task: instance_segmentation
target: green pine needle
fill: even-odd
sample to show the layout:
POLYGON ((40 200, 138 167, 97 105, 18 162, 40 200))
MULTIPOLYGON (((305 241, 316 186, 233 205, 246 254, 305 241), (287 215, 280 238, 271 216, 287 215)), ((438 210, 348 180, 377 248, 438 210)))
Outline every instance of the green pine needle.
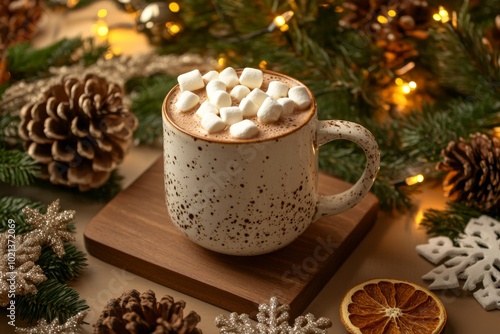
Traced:
POLYGON ((24 215, 22 211, 25 207, 29 207, 33 209, 41 210, 45 207, 42 203, 31 200, 27 198, 23 198, 6 196, 0 198, 0 233, 5 232, 8 228, 8 220, 10 219, 14 220, 15 224, 15 234, 23 234, 32 230, 33 229, 31 225, 26 224, 24 215))
POLYGON ((86 254, 78 249, 76 246, 70 243, 64 243, 65 254, 60 258, 55 254, 51 247, 47 246, 43 246, 41 255, 36 263, 41 267, 45 275, 50 279, 55 279, 61 283, 74 280, 79 277, 87 265, 87 261, 86 254))
POLYGON ((15 186, 23 186, 31 184, 39 173, 40 172, 40 168, 37 162, 30 157, 26 152, 18 150, 9 150, 0 148, 0 181, 15 186))
POLYGON ((176 78, 166 75, 157 75, 147 78, 135 78, 131 80, 126 84, 127 90, 134 92, 131 109, 134 114, 138 119, 139 125, 134 134, 135 139, 144 144, 152 144, 158 138, 162 137, 162 119, 161 115, 162 103, 166 95, 169 91, 177 82, 176 78))
POLYGON ((81 300, 77 291, 70 287, 57 281, 56 279, 49 279, 37 285, 38 293, 21 296, 16 296, 16 305, 17 315, 21 319, 31 324, 42 318, 47 320, 47 322, 51 322, 58 317, 60 323, 64 323, 72 316, 89 308, 85 300, 81 300))
POLYGON ((425 212, 422 220, 421 225, 426 228, 428 234, 435 236, 446 236, 453 240, 455 240, 464 230, 467 224, 471 218, 476 218, 484 214, 489 216, 496 220, 500 220, 500 215, 489 212, 484 212, 476 208, 470 207, 463 203, 457 202, 448 202, 445 210, 430 209, 425 212))

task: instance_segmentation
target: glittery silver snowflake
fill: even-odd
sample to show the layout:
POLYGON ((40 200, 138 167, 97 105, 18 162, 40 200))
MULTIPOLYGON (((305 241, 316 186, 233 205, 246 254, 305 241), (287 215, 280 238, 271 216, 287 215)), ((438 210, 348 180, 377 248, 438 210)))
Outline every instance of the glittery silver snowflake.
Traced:
POLYGON ((23 208, 23 212, 26 216, 26 223, 33 226, 34 230, 28 233, 33 234, 35 238, 39 238, 40 244, 49 245, 57 256, 61 257, 65 254, 64 245, 64 241, 74 241, 75 239, 73 235, 67 230, 67 226, 73 219, 75 214, 75 210, 66 210, 59 213, 60 207, 59 199, 57 199, 47 206, 47 210, 45 214, 41 214, 38 210, 27 207, 23 208))
POLYGON ((485 310, 500 309, 500 222, 488 216, 484 215, 476 219, 470 219, 462 235, 456 241, 457 246, 454 245, 452 240, 447 237, 440 237, 430 238, 428 244, 416 246, 417 252, 431 262, 437 264, 444 260, 450 258, 421 278, 427 280, 432 280, 429 289, 446 289, 457 288, 460 284, 459 280, 465 280, 463 290, 474 291, 473 295, 485 310))
POLYGON ((82 311, 71 317, 63 324, 59 324, 58 318, 55 318, 50 324, 44 319, 39 320, 36 326, 28 328, 16 328, 16 333, 19 334, 76 334, 81 332, 81 326, 85 317, 88 313, 86 311, 82 311))
POLYGON ((293 326, 288 324, 290 307, 286 304, 281 304, 276 297, 271 297, 269 304, 260 304, 258 310, 257 319, 258 323, 254 323, 247 314, 243 314, 239 315, 234 312, 227 317, 221 315, 215 318, 215 324, 219 329, 221 334, 322 334, 327 333, 326 329, 331 327, 332 323, 329 319, 322 317, 317 319, 310 313, 304 316, 300 316, 295 319, 293 326))

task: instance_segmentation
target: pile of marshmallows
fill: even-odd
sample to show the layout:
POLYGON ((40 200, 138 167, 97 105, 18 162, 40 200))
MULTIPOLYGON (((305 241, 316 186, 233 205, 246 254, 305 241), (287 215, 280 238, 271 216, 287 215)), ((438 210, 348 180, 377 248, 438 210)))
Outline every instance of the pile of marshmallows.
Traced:
POLYGON ((263 71, 252 68, 244 68, 239 78, 233 67, 227 67, 222 72, 210 71, 202 76, 199 70, 195 70, 179 75, 178 80, 181 93, 175 105, 179 112, 188 112, 197 106, 200 102, 200 96, 192 92, 205 87, 208 100, 201 103, 195 113, 201 120, 201 126, 209 133, 216 133, 225 130, 228 125, 231 137, 242 139, 249 139, 255 137, 259 131, 257 126, 250 118, 257 116, 258 122, 267 123, 277 122, 280 118, 290 115, 295 109, 300 110, 310 107, 311 101, 310 96, 304 86, 295 86, 291 88, 279 81, 271 81, 266 92, 260 89, 263 82, 263 71), (231 104, 233 99, 239 103, 236 107, 231 104))

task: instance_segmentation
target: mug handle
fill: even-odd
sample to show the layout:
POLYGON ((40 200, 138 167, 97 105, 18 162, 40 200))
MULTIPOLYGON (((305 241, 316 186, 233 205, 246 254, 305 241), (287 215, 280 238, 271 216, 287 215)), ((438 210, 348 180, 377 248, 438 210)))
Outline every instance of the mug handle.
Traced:
POLYGON ((312 221, 315 221, 322 217, 337 214, 351 208, 360 202, 370 189, 374 182, 380 166, 380 154, 377 142, 371 132, 362 126, 352 122, 341 120, 318 121, 317 136, 317 143, 318 147, 328 142, 341 139, 351 141, 359 145, 364 151, 367 159, 364 171, 362 175, 357 182, 348 189, 338 194, 332 195, 319 195, 316 213, 312 221))

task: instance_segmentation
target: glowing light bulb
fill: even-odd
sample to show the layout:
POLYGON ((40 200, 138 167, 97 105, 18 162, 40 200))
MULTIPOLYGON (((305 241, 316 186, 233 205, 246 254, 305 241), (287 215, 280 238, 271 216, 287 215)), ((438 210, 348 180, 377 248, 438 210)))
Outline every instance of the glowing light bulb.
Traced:
POLYGON ((387 14, 389 15, 387 16, 394 17, 398 14, 397 13, 396 11, 391 9, 392 10, 388 10, 387 14))
POLYGON ((96 32, 98 36, 102 37, 106 37, 109 31, 109 29, 107 25, 103 24, 98 26, 96 32))
POLYGON ((434 13, 436 14, 432 14, 434 15, 432 16, 435 21, 441 21, 441 17, 438 13, 434 13))
POLYGON ((411 91, 411 89, 409 85, 408 84, 404 84, 401 88, 404 94, 409 94, 411 91))
POLYGON ((288 11, 284 13, 275 17, 273 20, 273 24, 270 26, 274 25, 276 27, 280 28, 281 31, 285 31, 288 30, 288 26, 286 23, 292 18, 294 14, 293 11, 288 11), (285 27, 285 26, 287 27, 282 29, 282 27, 285 27))
POLYGON ((442 6, 439 6, 438 11, 438 13, 433 14, 433 19, 437 21, 442 21, 440 22, 445 23, 449 21, 450 19, 448 11, 442 6))
POLYGON ((276 25, 276 26, 280 27, 284 25, 285 24, 286 24, 285 18, 283 16, 279 15, 280 16, 275 17, 274 22, 276 25))
POLYGON ((419 175, 412 176, 405 179, 405 183, 409 186, 411 186, 420 183, 424 181, 424 176, 421 174, 417 174, 419 175))
POLYGON ((175 13, 179 12, 180 8, 179 4, 175 2, 171 2, 168 6, 170 11, 174 13, 175 13))
POLYGON ((409 87, 413 90, 416 89, 417 85, 416 82, 412 81, 408 83, 409 87))

